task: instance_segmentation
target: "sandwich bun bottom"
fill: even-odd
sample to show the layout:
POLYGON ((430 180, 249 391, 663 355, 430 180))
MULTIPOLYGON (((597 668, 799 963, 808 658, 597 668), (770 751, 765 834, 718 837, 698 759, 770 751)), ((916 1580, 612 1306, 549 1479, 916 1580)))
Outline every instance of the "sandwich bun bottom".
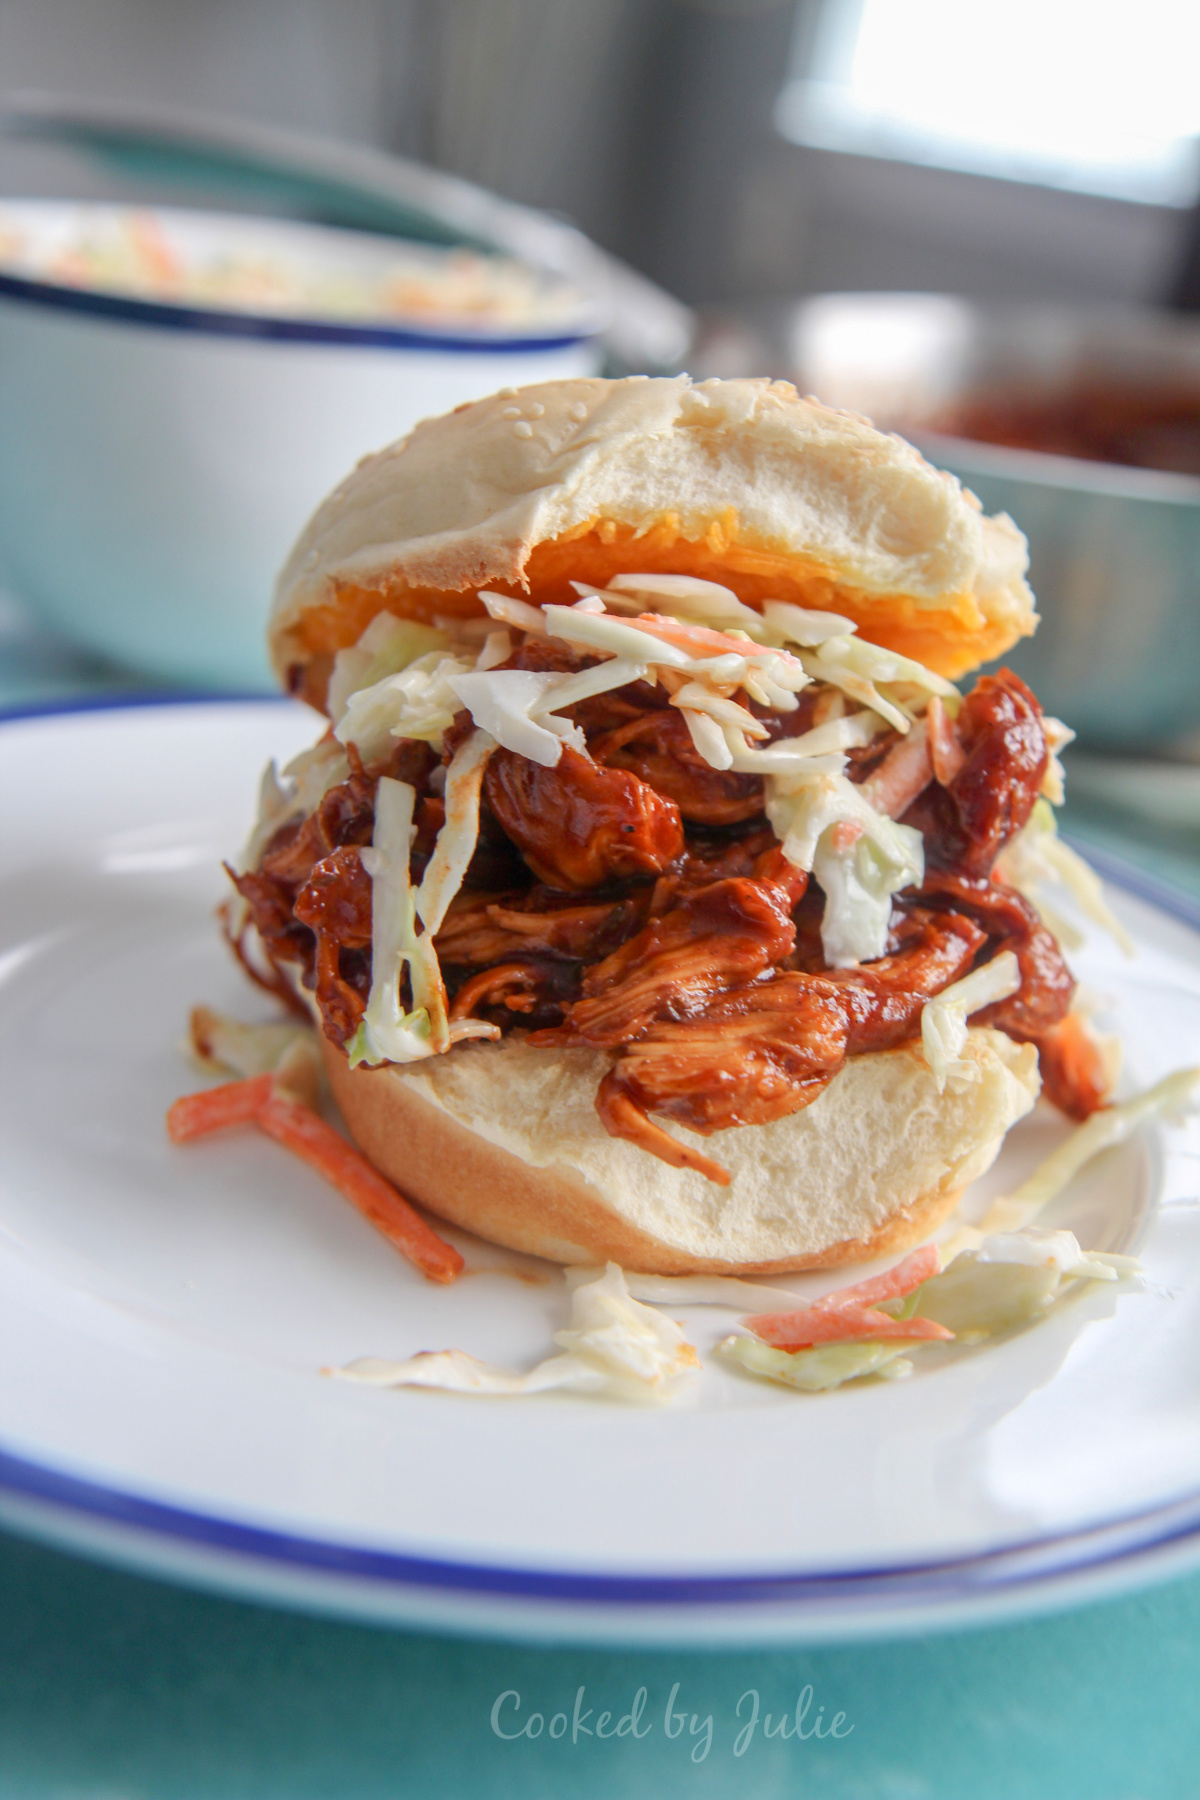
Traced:
POLYGON ((974 1028, 962 1053, 978 1073, 940 1094, 918 1043, 851 1058, 812 1105, 769 1124, 732 1128, 706 1138, 674 1125, 673 1133, 724 1163, 733 1178, 727 1188, 606 1134, 594 1108, 595 1091, 610 1062, 602 1051, 535 1049, 515 1035, 498 1044, 468 1043, 418 1065, 351 1068, 343 1052, 322 1039, 332 1091, 354 1138, 373 1165, 411 1199, 440 1218, 497 1244, 564 1264, 616 1263, 645 1273, 778 1273, 864 1262, 908 1248, 930 1235, 955 1206, 964 1188, 992 1164, 1009 1126, 1031 1110, 1039 1091, 1037 1051, 993 1030, 974 1028))

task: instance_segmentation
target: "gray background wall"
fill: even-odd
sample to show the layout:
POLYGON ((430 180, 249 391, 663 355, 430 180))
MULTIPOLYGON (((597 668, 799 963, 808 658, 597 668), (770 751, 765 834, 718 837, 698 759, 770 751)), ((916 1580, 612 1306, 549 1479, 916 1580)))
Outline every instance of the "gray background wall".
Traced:
MULTIPOLYGON (((180 104, 389 147, 476 179, 505 194, 559 211, 687 299, 708 302, 845 287, 944 288, 978 296, 1152 299, 1173 279, 1182 213, 801 148, 784 143, 772 126, 772 106, 789 67, 795 33, 809 30, 816 0, 183 0, 0 0, 0 86, 180 104)), ((104 181, 64 154, 0 143, 0 192, 84 194, 109 191, 104 181)))

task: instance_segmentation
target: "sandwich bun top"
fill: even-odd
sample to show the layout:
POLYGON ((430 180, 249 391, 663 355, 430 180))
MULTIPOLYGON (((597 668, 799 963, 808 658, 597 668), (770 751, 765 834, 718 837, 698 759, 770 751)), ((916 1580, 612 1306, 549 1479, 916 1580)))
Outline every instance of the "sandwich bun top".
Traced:
POLYGON ((408 437, 365 459, 316 511, 279 576, 269 630, 272 658, 284 684, 320 707, 335 653, 356 641, 378 611, 421 620, 483 613, 476 591, 484 586, 545 603, 574 601, 571 578, 603 586, 618 572, 673 572, 722 582, 750 606, 772 598, 847 615, 865 637, 953 678, 1004 651, 1036 625, 1024 536, 1006 515, 986 519, 975 497, 900 439, 769 379, 694 382, 680 377, 566 380, 502 392, 418 425, 408 437))

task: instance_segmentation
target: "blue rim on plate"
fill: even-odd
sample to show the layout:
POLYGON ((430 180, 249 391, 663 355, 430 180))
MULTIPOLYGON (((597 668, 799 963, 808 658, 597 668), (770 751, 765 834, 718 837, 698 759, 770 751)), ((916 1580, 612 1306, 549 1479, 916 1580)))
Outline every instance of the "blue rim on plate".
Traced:
POLYGON ((17 1457, 0 1448, 0 1494, 50 1505, 108 1525, 121 1526, 195 1550, 232 1553, 256 1563, 318 1575, 356 1579, 395 1589, 415 1589, 484 1600, 506 1599, 635 1608, 701 1608, 869 1600, 889 1603, 922 1600, 943 1604, 1017 1590, 1078 1573, 1099 1570, 1154 1552, 1200 1543, 1200 1495, 1192 1495, 1134 1515, 973 1555, 922 1563, 849 1570, 656 1576, 596 1574, 470 1563, 310 1538, 168 1504, 95 1483, 17 1457))
POLYGON ((49 310, 169 330, 183 334, 401 350, 410 349, 456 353, 516 354, 569 348, 593 340, 597 331, 582 327, 566 331, 508 335, 423 331, 408 327, 272 316, 231 310, 185 306, 37 281, 0 271, 0 297, 49 310))
POLYGON ((101 693, 75 695, 26 703, 0 704, 0 727, 14 722, 79 713, 84 714, 101 711, 138 710, 152 707, 248 704, 287 704, 289 697, 277 691, 260 692, 207 690, 203 691, 148 688, 144 690, 113 690, 101 693))
MULTIPOLYGON (((619 1609, 789 1607, 858 1601, 900 1606, 922 1602, 937 1606, 1038 1589, 1068 1576, 1098 1572, 1169 1550, 1200 1549, 1200 1491, 1130 1515, 968 1556, 918 1563, 849 1570, 654 1576, 599 1574, 462 1562, 312 1538, 157 1501, 31 1461, 0 1447, 0 1497, 45 1506, 100 1525, 121 1527, 180 1548, 236 1555, 249 1563, 330 1578, 349 1578, 375 1586, 486 1601, 519 1600, 619 1609)), ((1200 904, 1110 854, 1088 847, 1089 859, 1106 878, 1185 924, 1200 931, 1200 904)), ((42 704, 0 716, 0 726, 40 717, 158 705, 259 704, 252 696, 150 695, 42 704)))

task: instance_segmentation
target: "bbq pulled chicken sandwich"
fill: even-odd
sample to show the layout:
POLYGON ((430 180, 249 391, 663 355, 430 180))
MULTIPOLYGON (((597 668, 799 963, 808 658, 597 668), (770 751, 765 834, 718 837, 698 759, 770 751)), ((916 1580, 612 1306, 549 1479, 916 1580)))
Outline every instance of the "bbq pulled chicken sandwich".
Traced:
POLYGON ((781 1271, 865 1260, 915 1242, 939 1224, 1043 1086, 1074 1117, 1102 1102, 1105 1072, 1071 1005, 1073 984, 1056 940, 1023 893, 997 876, 1058 794, 1060 732, 1017 676, 1002 669, 961 692, 954 682, 1035 628, 1023 536, 899 440, 771 381, 575 380, 502 393, 432 421, 360 465, 316 513, 280 577, 270 635, 280 677, 329 718, 327 734, 279 777, 267 771, 258 821, 237 872, 229 932, 250 969, 317 1015, 334 1092, 356 1142, 403 1191, 444 1218, 503 1244, 565 1262, 616 1262, 646 1271, 781 1271))

